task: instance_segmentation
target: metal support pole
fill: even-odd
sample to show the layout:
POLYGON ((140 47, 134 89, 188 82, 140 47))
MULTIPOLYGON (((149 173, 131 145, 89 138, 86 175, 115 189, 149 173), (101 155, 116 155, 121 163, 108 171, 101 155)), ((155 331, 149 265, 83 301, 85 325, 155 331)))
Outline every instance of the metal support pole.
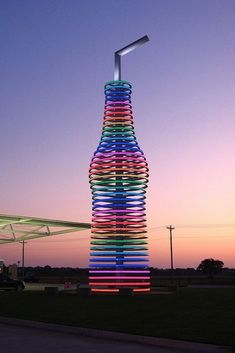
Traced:
POLYGON ((25 242, 26 244, 25 240, 19 242, 22 243, 22 279, 24 280, 25 264, 25 242))
POLYGON ((22 246, 22 278, 24 281, 24 261, 25 255, 24 257, 25 253, 24 255, 25 247, 25 242, 23 239, 22 246))

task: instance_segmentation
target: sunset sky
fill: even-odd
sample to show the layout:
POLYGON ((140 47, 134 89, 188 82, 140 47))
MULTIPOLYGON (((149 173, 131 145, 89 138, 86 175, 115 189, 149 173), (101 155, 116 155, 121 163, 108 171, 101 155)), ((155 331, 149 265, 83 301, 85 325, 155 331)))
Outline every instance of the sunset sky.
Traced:
MULTIPOLYGON (((206 257, 220 258, 229 267, 235 267, 235 64, 235 2, 231 0, 75 0, 19 1, 0 1, 0 44, 1 48, 0 65, 0 112, 1 128, 0 151, 0 213, 85 222, 91 222, 91 198, 88 180, 88 169, 92 155, 98 144, 101 133, 104 103, 104 84, 113 79, 114 52, 147 33, 151 41, 123 58, 122 77, 133 85, 132 99, 137 139, 147 158, 150 170, 150 178, 147 201, 150 254, 150 265, 158 267, 169 267, 169 240, 166 225, 173 224, 176 228, 174 232, 175 267, 195 267, 206 257)), ((87 266, 89 257, 89 230, 75 234, 31 241, 26 244, 26 265, 87 266)), ((0 245, 0 256, 7 264, 21 260, 21 243, 0 245)))

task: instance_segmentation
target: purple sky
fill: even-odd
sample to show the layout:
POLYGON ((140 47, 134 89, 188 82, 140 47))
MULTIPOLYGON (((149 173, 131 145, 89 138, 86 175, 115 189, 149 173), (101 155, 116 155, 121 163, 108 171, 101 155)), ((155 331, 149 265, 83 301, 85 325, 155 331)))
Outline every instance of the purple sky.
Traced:
MULTIPOLYGON (((234 141, 235 125, 235 2, 227 0, 143 1, 124 0, 72 1, 22 1, 5 1, 0 3, 0 41, 1 45, 0 68, 1 83, 0 88, 1 149, 0 170, 0 213, 89 222, 91 212, 88 168, 91 157, 98 143, 101 132, 104 101, 103 88, 105 82, 113 79, 113 52, 146 34, 150 37, 150 42, 123 58, 123 78, 133 84, 133 105, 137 138, 148 159, 150 170, 150 182, 148 192, 148 220, 151 251, 151 264, 160 267, 169 267, 167 231, 156 227, 168 224, 235 224, 235 145, 234 141)), ((175 266, 195 266, 205 257, 217 257, 222 259, 227 266, 234 266, 235 228, 179 228, 175 228, 175 266)), ((36 240, 29 243, 26 259, 27 264, 86 266, 88 257, 89 232, 47 240, 36 240)), ((20 243, 1 246, 0 258, 4 258, 7 263, 20 259, 20 243)))

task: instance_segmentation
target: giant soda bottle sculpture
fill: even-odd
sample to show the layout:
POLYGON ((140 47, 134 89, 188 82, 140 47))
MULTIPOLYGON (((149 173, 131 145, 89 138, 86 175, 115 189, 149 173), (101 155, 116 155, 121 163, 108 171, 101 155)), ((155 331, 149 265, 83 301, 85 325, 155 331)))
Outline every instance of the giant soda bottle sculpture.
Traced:
POLYGON ((144 155, 137 142, 134 129, 131 100, 132 87, 129 82, 121 80, 121 57, 150 39, 145 36, 115 53, 115 72, 114 81, 108 82, 105 86, 105 105, 102 136, 98 147, 94 154, 90 166, 90 184, 92 192, 92 229, 89 274, 89 282, 92 292, 118 292, 123 288, 132 288, 134 292, 146 292, 150 290, 150 279, 148 265, 148 257, 146 235, 145 197, 148 178, 148 166, 144 155))

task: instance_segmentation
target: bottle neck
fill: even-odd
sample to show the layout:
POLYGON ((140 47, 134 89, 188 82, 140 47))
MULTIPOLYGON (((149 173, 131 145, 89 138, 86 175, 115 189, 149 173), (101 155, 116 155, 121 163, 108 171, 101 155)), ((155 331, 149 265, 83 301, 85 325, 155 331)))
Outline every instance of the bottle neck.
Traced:
POLYGON ((104 121, 104 125, 108 127, 110 126, 129 127, 133 126, 133 121, 131 99, 131 94, 132 92, 130 83, 126 81, 110 81, 105 86, 105 102, 104 121))

